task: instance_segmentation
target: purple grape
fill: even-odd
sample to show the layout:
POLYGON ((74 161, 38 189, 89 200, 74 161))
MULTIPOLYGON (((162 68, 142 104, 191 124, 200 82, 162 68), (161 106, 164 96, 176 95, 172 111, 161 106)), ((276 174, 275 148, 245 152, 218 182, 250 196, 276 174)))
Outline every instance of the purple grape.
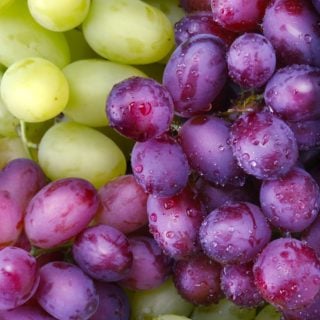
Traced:
POLYGON ((268 180, 277 178, 287 173, 295 164, 298 158, 298 146, 293 132, 285 122, 270 112, 252 112, 246 113, 239 117, 233 124, 231 128, 231 143, 234 154, 240 166, 244 171, 258 179, 268 180))
POLYGON ((111 126, 124 136, 139 141, 145 141, 149 139, 160 135, 168 130, 174 115, 174 107, 172 98, 167 89, 156 81, 150 78, 136 77, 131 77, 114 85, 108 97, 106 104, 106 112, 111 126))
POLYGON ((99 209, 95 218, 96 223, 101 224, 106 224, 116 228, 126 234, 137 230, 147 224, 148 221, 146 205, 148 196, 137 182, 132 174, 121 176, 119 176, 100 188, 98 192, 101 204, 99 209))
POLYGON ((209 305, 218 302, 222 295, 220 284, 220 279, 221 265, 202 254, 198 254, 184 260, 177 261, 174 265, 173 270, 173 280, 179 294, 186 300, 196 305, 209 305))
POLYGON ((236 202, 232 203, 228 203, 212 211, 204 220, 200 228, 199 235, 201 245, 204 252, 212 259, 224 264, 241 263, 245 263, 253 260, 256 256, 270 240, 271 236, 271 229, 259 207, 253 204, 246 202, 236 202))
POLYGON ((261 207, 271 224, 286 231, 293 232, 301 232, 310 225, 316 218, 320 209, 320 191, 317 183, 308 172, 296 166, 285 175, 275 180, 263 181, 260 191, 260 199, 261 207))
POLYGON ((199 250, 198 237, 199 228, 203 220, 205 214, 199 201, 195 196, 191 189, 187 187, 182 192, 175 196, 166 198, 156 198, 150 195, 147 202, 147 209, 149 221, 149 228, 151 233, 158 244, 165 253, 176 260, 186 258, 194 254, 199 250))
POLYGON ((312 0, 312 3, 319 14, 320 14, 320 0, 312 0))
POLYGON ((134 146, 131 155, 131 164, 135 178, 145 191, 155 196, 164 197, 172 196, 182 191, 182 189, 187 185, 189 174, 189 167, 187 159, 180 145, 172 138, 168 134, 160 137, 149 140, 145 142, 137 142, 134 146))
POLYGON ((132 290, 149 290, 157 287, 164 282, 171 272, 171 259, 164 254, 154 239, 150 237, 134 236, 129 238, 129 241, 133 256, 133 263, 128 275, 124 279, 120 281, 121 285, 132 290))
POLYGON ((97 281, 95 285, 96 290, 99 297, 99 305, 97 310, 94 314, 89 320, 129 320, 130 316, 130 307, 129 300, 124 290, 118 285, 114 283, 110 283, 97 281))
POLYGON ((187 12, 189 12, 204 11, 211 12, 211 9, 210 0, 180 0, 180 4, 183 9, 187 12))
POLYGON ((79 233, 87 226, 94 216, 99 206, 99 199, 96 189, 86 180, 79 178, 66 178, 51 182, 43 188, 33 197, 28 206, 25 218, 25 230, 28 237, 32 244, 41 248, 51 248, 67 241, 79 233))
POLYGON ((267 8, 263 20, 263 34, 270 40, 276 51, 278 61, 281 65, 302 64, 307 64, 320 66, 320 57, 319 53, 320 47, 320 33, 319 18, 312 5, 310 0, 273 0, 267 8))
POLYGON ((97 225, 92 227, 87 228, 76 237, 72 246, 72 254, 74 259, 81 269, 91 277, 98 280, 107 281, 117 281, 126 277, 131 267, 133 258, 128 239, 122 232, 108 225, 97 225))
POLYGON ((21 306, 33 296, 39 284, 39 277, 36 259, 33 257, 26 251, 20 248, 11 246, 8 246, 0 250, 0 310, 9 310, 21 306))
POLYGON ((37 300, 41 307, 54 317, 58 319, 79 319, 88 320, 96 312, 99 302, 99 298, 96 292, 93 281, 76 266, 70 263, 64 262, 51 262, 41 267, 40 272, 40 283, 36 295, 37 300))
POLYGON ((257 307, 263 304, 263 299, 257 288, 254 283, 254 278, 252 268, 253 267, 252 263, 245 263, 247 264, 233 265, 227 265, 223 267, 221 274, 221 286, 222 290, 226 297, 228 299, 237 305, 242 307, 249 308, 257 307))
POLYGON ((313 249, 308 246, 303 242, 299 240, 291 238, 279 238, 270 242, 264 249, 258 257, 253 268, 255 283, 264 299, 268 302, 281 309, 288 310, 301 309, 311 304, 316 296, 320 291, 320 263, 313 249))
POLYGON ((208 112, 212 107, 211 103, 219 94, 222 90, 226 82, 227 76, 227 70, 225 56, 225 46, 223 41, 218 37, 208 34, 200 34, 192 37, 179 45, 172 54, 169 59, 164 70, 163 77, 163 83, 172 95, 176 112, 179 116, 187 118, 194 115, 208 112))
POLYGON ((307 65, 290 65, 276 71, 276 72, 267 84, 264 93, 265 103, 282 118, 289 121, 295 121, 312 120, 320 117, 320 68, 307 65))
POLYGON ((57 318, 54 318, 44 311, 39 305, 34 304, 28 305, 30 304, 25 304, 23 305, 18 307, 10 310, 4 311, 0 311, 0 319, 3 320, 54 320, 57 318))
POLYGON ((179 141, 188 159, 191 168, 206 180, 215 184, 223 186, 228 184, 237 186, 245 184, 244 174, 238 165, 236 159, 233 154, 230 144, 230 124, 224 120, 215 116, 209 115, 199 115, 189 119, 184 123, 179 131, 179 141))
POLYGON ((229 74, 233 81, 245 88, 260 88, 267 82, 274 72, 276 67, 276 60, 275 51, 268 39, 262 35, 257 33, 246 33, 239 36, 231 45, 227 53, 227 63, 229 74))
POLYGON ((318 214, 316 218, 312 224, 302 232, 302 238, 307 244, 309 246, 313 249, 319 258, 320 260, 320 215, 318 214))

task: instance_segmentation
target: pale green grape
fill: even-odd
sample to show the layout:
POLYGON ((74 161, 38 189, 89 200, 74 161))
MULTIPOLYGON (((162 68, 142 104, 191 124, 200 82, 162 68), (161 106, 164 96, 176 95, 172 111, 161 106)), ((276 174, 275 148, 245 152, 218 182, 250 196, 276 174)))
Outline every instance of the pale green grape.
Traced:
POLYGON ((52 118, 58 115, 64 109, 67 104, 69 96, 69 85, 63 73, 55 64, 45 59, 37 57, 30 57, 18 61, 11 65, 6 71, 3 76, 1 84, 1 96, 8 110, 16 117, 21 120, 28 122, 41 122, 52 118))
POLYGON ((170 21, 162 11, 139 0, 92 0, 89 13, 83 24, 83 29, 84 35, 90 46, 99 54, 103 57, 112 61, 128 64, 146 64, 155 62, 160 60, 168 54, 174 45, 174 34, 172 25, 170 21))
POLYGON ((14 0, 0 0, 0 11, 7 8, 8 7, 12 4, 14 0))
POLYGON ((64 111, 65 114, 74 121, 94 127, 106 126, 108 122, 105 110, 106 102, 107 97, 113 85, 131 76, 146 76, 143 72, 131 66, 119 64, 101 59, 88 59, 74 62, 65 67, 63 71, 69 83, 70 89, 70 97, 67 106, 64 111))
POLYGON ((82 23, 86 16, 89 10, 90 4, 90 0, 28 0, 28 5, 30 12, 33 17, 40 25, 49 30, 61 32, 69 30, 74 28, 82 23))
POLYGON ((122 152, 116 144, 109 138, 100 132, 92 128, 73 122, 61 122, 51 127, 43 136, 39 144, 38 155, 38 160, 46 175, 52 180, 69 177, 80 177, 88 180, 98 188, 118 176, 123 175, 126 171, 126 160, 122 152))
POLYGON ((207 307, 201 306, 195 308, 193 313, 191 317, 194 320, 251 320, 255 319, 256 311, 255 309, 250 309, 242 308, 234 304, 230 301, 226 299, 221 299, 218 304, 213 304, 207 307))
POLYGON ((190 320, 192 319, 182 316, 173 315, 165 314, 167 315, 162 315, 152 318, 152 320, 190 320))
POLYGON ((172 314, 180 316, 189 316, 194 306, 182 298, 178 293, 173 283, 171 278, 170 278, 158 287, 154 289, 150 290, 140 291, 134 292, 131 296, 132 320, 151 320, 155 317, 164 314, 172 314))
POLYGON ((255 319, 256 320, 280 320, 281 318, 281 313, 273 306, 269 304, 268 304, 259 312, 255 319))
POLYGON ((19 60, 28 57, 42 57, 56 64, 57 66, 62 67, 69 63, 70 59, 70 54, 68 44, 63 33, 59 33, 47 30, 38 24, 32 17, 29 12, 26 0, 15 0, 11 6, 0 11, 0 63, 7 67, 19 60))

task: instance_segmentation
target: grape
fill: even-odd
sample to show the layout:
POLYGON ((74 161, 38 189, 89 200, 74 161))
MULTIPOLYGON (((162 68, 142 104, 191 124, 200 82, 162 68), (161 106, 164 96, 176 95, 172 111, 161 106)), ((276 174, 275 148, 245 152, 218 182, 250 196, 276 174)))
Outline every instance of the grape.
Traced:
POLYGON ((112 227, 105 225, 98 225, 86 229, 77 235, 72 246, 72 254, 74 259, 81 269, 90 276, 95 279, 105 281, 117 281, 125 277, 128 273, 131 267, 133 258, 128 239, 122 232, 112 227))
POLYGON ((302 64, 307 64, 320 66, 320 58, 318 53, 320 49, 320 39, 319 34, 320 30, 318 16, 311 4, 311 1, 303 0, 276 0, 271 2, 267 8, 264 16, 262 26, 264 35, 270 40, 276 51, 278 61, 281 65, 302 64))
POLYGON ((256 285, 264 299, 275 306, 287 310, 301 309, 311 304, 318 293, 320 289, 320 263, 313 249, 312 249, 303 242, 299 240, 291 238, 277 238, 269 243, 260 254, 254 264, 253 271, 256 285))
POLYGON ((0 41, 1 45, 0 52, 0 63, 7 67, 15 62, 25 58, 36 57, 40 57, 48 60, 60 67, 62 67, 69 63, 70 55, 68 44, 63 34, 50 31, 42 27, 34 21, 28 9, 27 1, 14 1, 9 7, 4 10, 0 11, 0 41))
POLYGON ((211 5, 210 0, 180 0, 180 4, 184 10, 188 13, 198 11, 204 11, 211 12, 211 5))
POLYGON ((200 253, 185 260, 180 260, 175 263, 173 269, 173 280, 178 291, 181 296, 188 301, 196 305, 208 305, 218 302, 222 295, 220 284, 220 279, 221 265, 208 258, 206 255, 200 253))
POLYGON ((54 181, 42 188, 30 201, 26 211, 25 220, 25 231, 32 244, 41 248, 50 248, 64 243, 69 240, 83 230, 90 223, 98 208, 99 202, 97 192, 93 186, 86 180, 79 178, 66 178, 54 181))
POLYGON ((319 186, 309 173, 302 169, 297 167, 295 167, 284 176, 275 180, 267 181, 263 181, 260 191, 260 199, 261 207, 271 224, 286 231, 294 232, 298 232, 302 231, 310 225, 316 218, 320 209, 320 193, 319 186))
POLYGON ((41 267, 39 272, 40 274, 40 281, 36 296, 38 302, 49 314, 58 319, 81 319, 85 320, 90 318, 96 311, 99 303, 99 298, 94 286, 93 281, 87 276, 80 269, 74 265, 66 262, 51 262, 41 267))
POLYGON ((220 24, 224 28, 236 32, 245 32, 252 31, 258 28, 258 25, 262 20, 265 10, 265 9, 269 2, 269 0, 253 0, 249 1, 243 0, 211 0, 211 6, 213 15, 213 19, 220 24))
POLYGON ((262 212, 259 207, 253 204, 245 202, 236 202, 232 203, 228 203, 216 209, 206 216, 200 228, 199 234, 201 246, 204 251, 210 258, 223 264, 238 263, 245 263, 253 260, 269 241, 271 237, 271 230, 262 212))
POLYGON ((318 0, 312 0, 312 2, 315 8, 318 12, 319 14, 320 12, 320 1, 318 0))
POLYGON ((100 207, 95 218, 95 222, 109 225, 126 234, 137 230, 146 225, 148 221, 147 210, 147 198, 148 196, 137 182, 132 174, 128 174, 116 178, 100 188, 98 192, 100 199, 100 207))
POLYGON ((186 156, 181 147, 175 140, 168 135, 164 135, 160 137, 151 139, 144 142, 138 142, 134 145, 131 156, 131 166, 133 170, 133 173, 137 181, 143 188, 147 192, 159 197, 169 197, 181 192, 188 182, 189 171, 189 167, 186 156))
POLYGON ((13 5, 11 4, 15 1, 13 0, 1 0, 0 3, 0 11, 1 11, 5 9, 11 5, 13 5))
POLYGON ((274 179, 287 173, 296 163, 298 156, 298 146, 294 134, 285 122, 270 112, 262 111, 264 112, 248 112, 239 117, 233 124, 231 128, 231 144, 235 156, 240 166, 247 173, 259 179, 269 180, 274 179))
POLYGON ((281 320, 281 315, 279 311, 273 306, 269 304, 268 304, 262 308, 259 312, 255 320, 281 320))
POLYGON ((89 10, 90 4, 90 0, 68 0, 67 2, 63 0, 57 0, 53 1, 47 0, 28 0, 28 7, 31 14, 35 21, 45 28, 54 31, 60 32, 69 30, 74 28, 78 26, 83 22, 87 15, 89 10))
POLYGON ((34 58, 30 57, 14 62, 5 72, 1 82, 1 96, 8 110, 16 117, 21 120, 28 122, 40 122, 51 119, 59 114, 66 106, 69 96, 69 86, 67 80, 62 72, 58 67, 48 60, 38 57, 34 58))
POLYGON ((0 319, 3 320, 54 320, 57 319, 50 316, 50 315, 43 310, 40 306, 36 305, 30 305, 26 304, 10 310, 4 311, 0 311, 0 319))
POLYGON ((200 34, 190 38, 178 46, 172 54, 165 68, 163 76, 163 83, 172 95, 175 107, 176 114, 187 118, 193 115, 206 112, 211 109, 211 102, 218 96, 226 82, 227 72, 225 57, 225 47, 223 41, 218 37, 208 34, 200 34))
POLYGON ((183 316, 171 315, 167 314, 165 315, 161 315, 154 318, 151 319, 153 320, 190 320, 192 319, 183 316))
POLYGON ((148 197, 147 208, 149 223, 149 230, 163 251, 169 256, 177 260, 180 259, 185 259, 199 251, 198 234, 199 229, 204 217, 204 213, 200 203, 190 189, 187 187, 180 193, 172 197, 160 198, 156 198, 151 195, 148 197))
POLYGON ((106 106, 106 113, 111 127, 115 128, 121 134, 137 141, 145 141, 160 135, 168 130, 174 115, 174 106, 171 96, 166 88, 153 79, 149 79, 142 77, 131 77, 114 85, 107 99, 106 106))
POLYGON ((89 12, 83 24, 83 32, 86 39, 90 46, 101 56, 111 61, 127 64, 146 64, 158 61, 165 57, 170 51, 174 44, 174 39, 173 28, 170 21, 162 11, 139 0, 130 1, 126 0, 120 2, 117 0, 92 0, 89 12))
POLYGON ((32 297, 37 289, 39 284, 39 276, 37 272, 37 264, 35 258, 31 256, 28 252, 20 248, 11 246, 8 246, 0 250, 0 310, 9 310, 22 305, 32 297))
POLYGON ((70 87, 70 96, 67 105, 63 111, 71 120, 93 127, 100 127, 108 125, 108 120, 105 113, 105 106, 107 98, 113 86, 117 83, 131 76, 145 76, 145 74, 136 68, 130 66, 112 62, 97 58, 95 59, 84 59, 76 61, 64 67, 63 71, 70 87))
POLYGON ((54 125, 46 132, 40 141, 38 155, 40 165, 48 177, 53 180, 69 177, 77 177, 85 179, 91 182, 97 189, 114 178, 125 173, 126 169, 126 161, 122 152, 116 144, 105 135, 89 127, 73 122, 62 122, 54 125))
POLYGON ((319 230, 320 226, 320 217, 319 212, 317 216, 311 225, 303 231, 302 235, 302 239, 312 248, 313 248, 319 258, 320 258, 320 234, 319 230))
POLYGON ((238 166, 230 145, 230 125, 227 121, 212 115, 199 115, 189 119, 184 123, 179 131, 179 141, 188 159, 191 168, 206 180, 215 184, 223 186, 227 184, 232 185, 244 185, 244 176, 243 172, 238 166))

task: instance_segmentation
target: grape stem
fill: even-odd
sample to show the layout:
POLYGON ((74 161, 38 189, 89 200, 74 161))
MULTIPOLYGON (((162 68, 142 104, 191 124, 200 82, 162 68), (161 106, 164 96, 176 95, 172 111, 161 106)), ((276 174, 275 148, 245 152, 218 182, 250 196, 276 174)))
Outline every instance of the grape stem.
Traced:
POLYGON ((29 141, 28 140, 26 132, 26 125, 25 121, 21 120, 20 119, 19 135, 21 139, 23 145, 28 155, 31 159, 33 158, 31 153, 29 148, 36 149, 38 148, 37 144, 35 144, 29 141))

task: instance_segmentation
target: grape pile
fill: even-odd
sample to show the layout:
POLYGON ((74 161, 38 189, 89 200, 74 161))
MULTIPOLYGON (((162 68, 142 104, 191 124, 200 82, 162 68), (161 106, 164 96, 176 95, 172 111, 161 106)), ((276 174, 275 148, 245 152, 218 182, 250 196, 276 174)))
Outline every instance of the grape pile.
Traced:
POLYGON ((0 320, 320 320, 320 0, 0 0, 0 320))

